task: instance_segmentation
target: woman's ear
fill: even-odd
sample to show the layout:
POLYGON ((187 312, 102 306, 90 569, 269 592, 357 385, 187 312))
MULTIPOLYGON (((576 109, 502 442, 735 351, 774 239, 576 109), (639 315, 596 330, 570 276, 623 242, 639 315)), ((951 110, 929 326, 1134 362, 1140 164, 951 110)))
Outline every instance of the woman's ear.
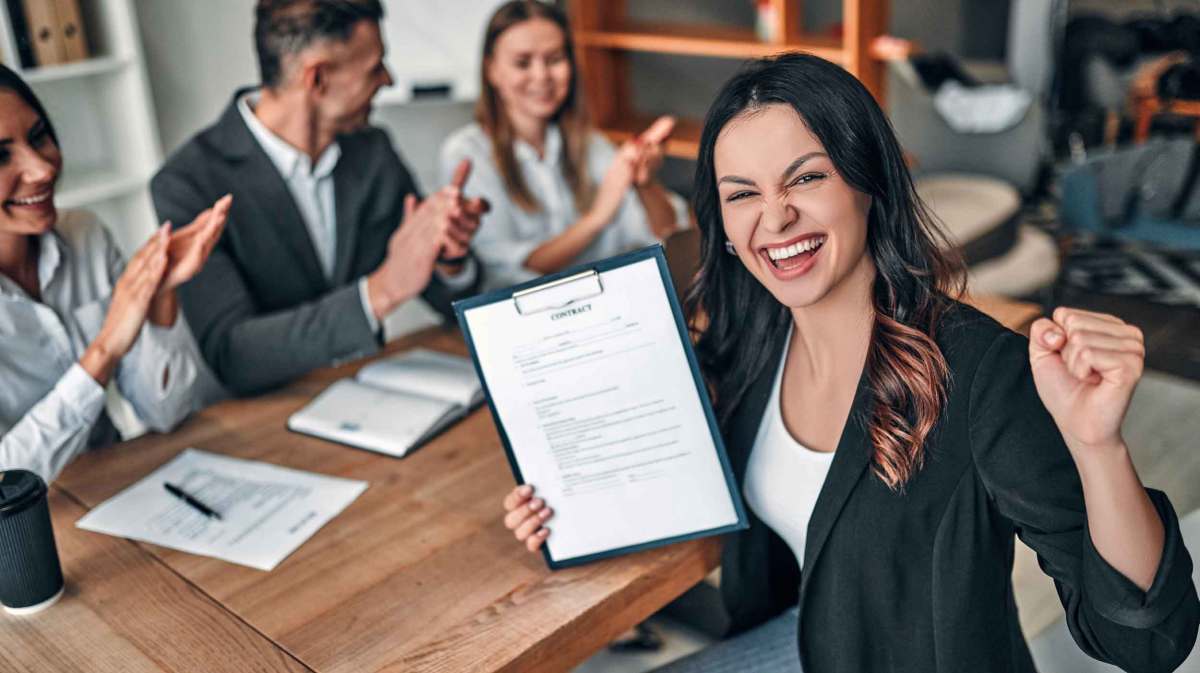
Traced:
POLYGON ((875 197, 867 193, 854 190, 856 204, 866 218, 869 225, 869 217, 871 212, 875 206, 875 197))

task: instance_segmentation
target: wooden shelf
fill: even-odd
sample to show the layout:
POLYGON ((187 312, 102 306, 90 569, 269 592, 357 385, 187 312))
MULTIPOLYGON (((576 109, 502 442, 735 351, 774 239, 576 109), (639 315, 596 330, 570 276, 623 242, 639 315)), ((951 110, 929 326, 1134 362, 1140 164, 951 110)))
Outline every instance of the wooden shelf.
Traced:
MULTIPOLYGON (((841 0, 842 18, 839 34, 804 33, 802 20, 804 0, 769 0, 772 9, 765 30, 779 39, 761 40, 753 28, 743 25, 670 21, 660 21, 645 10, 631 15, 626 0, 569 0, 568 4, 578 53, 579 77, 585 89, 591 119, 614 143, 624 142, 648 126, 653 118, 635 107, 632 70, 642 66, 630 54, 641 53, 740 60, 755 59, 788 52, 806 52, 840 65, 860 80, 882 101, 883 78, 882 63, 872 50, 894 55, 903 44, 874 42, 884 34, 890 0, 841 0)), ((669 156, 694 159, 698 153, 702 124, 694 101, 689 101, 691 109, 663 110, 681 117, 672 137, 666 142, 665 151, 669 156)))
POLYGON ((156 228, 157 219, 147 186, 148 179, 162 164, 162 151, 137 18, 136 0, 81 0, 83 27, 90 45, 87 58, 21 69, 9 8, 14 2, 0 2, 0 59, 21 73, 22 78, 34 88, 59 132, 59 142, 66 162, 54 197, 58 208, 87 208, 96 212, 124 251, 129 253, 156 228))
MULTIPOLYGON (((664 152, 669 156, 688 159, 696 159, 703 125, 700 120, 682 118, 677 120, 675 130, 665 145, 664 152)), ((622 143, 644 130, 655 120, 655 116, 636 115, 622 120, 614 125, 600 129, 614 144, 622 143)))
POLYGON ((576 40, 580 46, 646 52, 729 58, 756 58, 788 51, 805 51, 838 63, 844 62, 844 52, 840 41, 836 38, 821 36, 810 36, 788 43, 765 42, 758 39, 752 29, 714 25, 682 24, 658 24, 638 23, 607 30, 576 31, 576 40))

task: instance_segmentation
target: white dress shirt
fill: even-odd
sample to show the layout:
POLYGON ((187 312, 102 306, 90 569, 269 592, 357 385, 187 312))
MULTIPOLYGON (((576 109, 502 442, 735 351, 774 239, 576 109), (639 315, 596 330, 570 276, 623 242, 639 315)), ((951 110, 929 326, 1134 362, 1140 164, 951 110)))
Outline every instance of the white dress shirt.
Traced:
MULTIPOLYGON (((39 237, 38 274, 41 301, 34 301, 18 284, 0 273, 0 388, 0 469, 29 469, 51 482, 72 458, 89 446, 116 440, 115 431, 104 414, 105 390, 77 362, 99 332, 106 315, 113 288, 126 263, 104 226, 88 211, 61 211, 54 230, 39 237)), ((114 381, 119 392, 131 403, 141 420, 160 433, 169 430, 200 404, 192 389, 199 372, 198 352, 181 313, 172 328, 160 328, 147 322, 130 352, 119 363, 114 381)))
MULTIPOLYGON (((493 157, 491 140, 477 122, 455 131, 443 144, 440 155, 440 175, 447 182, 463 157, 471 160, 473 168, 465 189, 468 196, 482 196, 490 201, 491 211, 484 217, 475 241, 474 249, 484 268, 484 282, 487 288, 505 287, 540 275, 524 266, 525 259, 540 245, 563 232, 580 219, 571 189, 562 172, 560 161, 563 140, 557 125, 547 128, 543 157, 527 143, 518 139, 513 146, 514 155, 527 186, 541 207, 538 212, 526 212, 509 195, 493 157)), ((590 262, 658 242, 650 226, 646 211, 635 189, 629 189, 613 220, 573 262, 578 263, 590 262)), ((615 148, 602 134, 592 131, 588 149, 587 172, 592 181, 599 184, 615 156, 615 148)), ((680 196, 667 193, 675 213, 676 229, 685 229, 689 221, 687 205, 680 196)))
MULTIPOLYGON (((250 132, 283 178, 305 224, 326 279, 332 279, 337 251, 336 197, 333 174, 342 152, 336 140, 322 152, 315 164, 307 154, 296 148, 267 128, 257 117, 252 108, 260 96, 259 92, 249 92, 238 100, 238 109, 250 132)), ((358 281, 360 301, 368 323, 373 331, 378 332, 381 326, 370 305, 366 275, 358 281)), ((452 289, 462 289, 474 281, 475 265, 469 260, 467 267, 456 276, 438 275, 452 289)))
POLYGON ((747 503, 760 519, 787 543, 795 556, 798 565, 802 567, 807 538, 807 528, 817 499, 832 463, 834 452, 818 452, 807 448, 795 440, 784 424, 781 407, 781 380, 791 339, 790 330, 765 412, 750 455, 744 481, 744 494, 747 503))

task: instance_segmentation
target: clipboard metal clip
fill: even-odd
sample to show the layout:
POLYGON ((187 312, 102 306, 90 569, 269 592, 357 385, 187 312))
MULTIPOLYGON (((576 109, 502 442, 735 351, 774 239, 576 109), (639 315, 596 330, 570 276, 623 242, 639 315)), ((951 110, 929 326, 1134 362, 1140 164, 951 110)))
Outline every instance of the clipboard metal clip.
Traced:
POLYGON ((598 270, 591 269, 538 286, 513 293, 512 299, 519 315, 526 316, 545 311, 564 308, 581 301, 601 295, 604 291, 598 270))

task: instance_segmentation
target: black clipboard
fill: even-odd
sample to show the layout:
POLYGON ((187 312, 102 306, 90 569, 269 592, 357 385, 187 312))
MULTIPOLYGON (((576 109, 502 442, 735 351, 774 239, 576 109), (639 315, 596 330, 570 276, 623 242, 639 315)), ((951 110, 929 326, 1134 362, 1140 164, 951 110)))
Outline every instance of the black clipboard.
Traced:
POLYGON ((561 560, 552 560, 547 544, 541 550, 546 563, 552 569, 559 569, 684 541, 745 530, 749 526, 742 498, 734 477, 704 382, 691 343, 682 312, 669 273, 662 246, 655 245, 592 263, 582 264, 508 288, 497 290, 454 302, 453 306, 513 474, 517 483, 525 483, 507 432, 496 408, 476 351, 475 341, 464 314, 474 308, 511 300, 522 315, 549 310, 568 310, 572 304, 603 293, 603 273, 647 260, 655 260, 676 328, 708 426, 736 516, 734 524, 561 560))

